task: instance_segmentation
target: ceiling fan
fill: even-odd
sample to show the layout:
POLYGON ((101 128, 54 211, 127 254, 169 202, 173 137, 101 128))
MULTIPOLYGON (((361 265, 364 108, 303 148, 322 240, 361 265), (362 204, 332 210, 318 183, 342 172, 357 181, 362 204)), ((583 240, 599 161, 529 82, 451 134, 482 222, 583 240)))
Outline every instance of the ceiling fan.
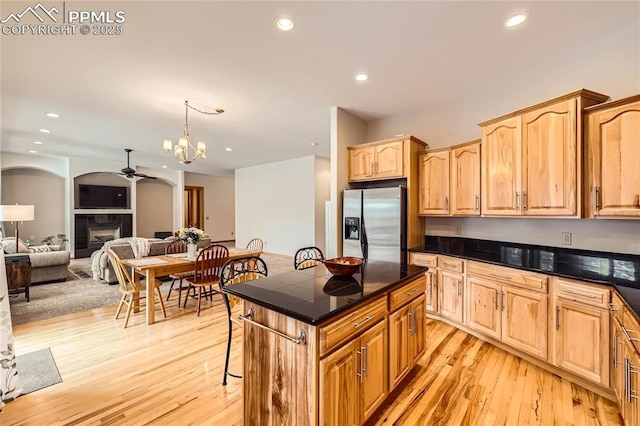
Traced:
POLYGON ((128 178, 138 177, 142 178, 157 179, 156 177, 151 176, 141 173, 136 173, 136 170, 130 167, 130 153, 134 150, 126 148, 124 150, 127 154, 127 165, 125 168, 121 169, 121 173, 117 173, 125 176, 128 178))

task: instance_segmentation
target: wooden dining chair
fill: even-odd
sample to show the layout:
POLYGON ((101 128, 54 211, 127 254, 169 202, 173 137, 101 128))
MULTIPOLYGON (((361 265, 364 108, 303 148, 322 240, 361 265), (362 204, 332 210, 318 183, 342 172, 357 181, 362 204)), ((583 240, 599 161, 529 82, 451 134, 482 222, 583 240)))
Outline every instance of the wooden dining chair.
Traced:
MULTIPOLYGON (((223 266, 220 273, 220 286, 221 290, 231 285, 254 280, 266 277, 268 274, 267 266, 263 259, 257 256, 250 256, 228 260, 223 266)), ((228 372, 231 344, 233 329, 233 324, 242 328, 242 324, 232 316, 231 309, 242 300, 223 291, 222 292, 223 297, 227 311, 228 317, 228 338, 224 372, 222 385, 226 387, 228 375, 237 378, 242 378, 242 376, 228 372)))
POLYGON ((256 251, 260 251, 258 252, 262 253, 264 245, 263 240, 259 238, 253 238, 253 239, 249 241, 246 247, 247 250, 256 251))
MULTIPOLYGON (((146 290, 146 286, 135 282, 128 270, 119 257, 111 248, 107 252, 109 260, 113 266, 117 278, 119 283, 119 288, 122 296, 115 315, 115 319, 119 319, 118 318, 123 306, 127 304, 126 318, 125 316, 124 328, 127 327, 131 312, 134 305, 134 299, 136 295, 141 301, 140 293, 146 290)), ((154 288, 157 293, 157 302, 159 302, 163 315, 166 319, 166 312, 160 288, 163 283, 157 279, 154 283, 154 288)))
POLYGON ((324 256, 322 252, 319 248, 314 246, 300 248, 295 254, 294 259, 294 269, 299 270, 305 269, 309 268, 314 267, 320 264, 324 261, 324 256))
MULTIPOLYGON (((194 274, 191 272, 183 272, 179 273, 170 274, 169 276, 172 280, 171 284, 166 300, 169 301, 171 293, 174 289, 176 282, 178 282, 178 307, 182 306, 181 305, 181 296, 182 290, 189 288, 187 285, 183 285, 183 280, 189 277, 194 274)), ((165 254, 172 254, 187 253, 187 243, 183 240, 175 240, 168 245, 165 250, 165 254)))
POLYGON ((201 299, 203 295, 211 300, 214 293, 219 293, 219 290, 214 290, 213 286, 219 286, 221 268, 228 259, 228 248, 219 244, 212 244, 207 247, 202 249, 198 255, 195 262, 195 268, 189 277, 184 279, 188 282, 187 294, 183 306, 185 308, 189 297, 189 290, 197 288, 198 290, 197 300, 198 298, 197 314, 199 317, 201 309, 201 299), (209 287, 207 291, 206 287, 209 287))

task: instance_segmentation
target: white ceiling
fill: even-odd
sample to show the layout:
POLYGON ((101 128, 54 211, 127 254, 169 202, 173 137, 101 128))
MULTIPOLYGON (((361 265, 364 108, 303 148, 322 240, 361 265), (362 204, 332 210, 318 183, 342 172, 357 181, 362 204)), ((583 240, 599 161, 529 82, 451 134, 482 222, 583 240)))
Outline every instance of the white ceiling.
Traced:
MULTIPOLYGON (((37 149, 40 155, 91 158, 125 163, 123 148, 133 148, 132 165, 158 169, 162 166, 213 175, 226 174, 237 168, 312 155, 330 157, 330 107, 340 106, 368 121, 464 97, 469 91, 513 74, 608 31, 638 19, 640 7, 639 1, 550 1, 300 2, 128 1, 58 2, 44 2, 68 10, 125 11, 121 35, 80 35, 57 36, 1 35, 1 151, 26 154, 30 149, 37 149), (184 126, 184 99, 201 110, 226 109, 224 115, 208 116, 189 111, 191 138, 206 140, 209 158, 184 166, 161 151, 162 139, 180 137, 184 126), (503 20, 517 11, 526 11, 531 18, 520 28, 504 29, 503 20), (276 18, 286 15, 295 21, 295 29, 285 33, 275 28, 276 18), (370 81, 355 83, 354 74, 363 71, 370 73, 370 81), (60 113, 59 120, 45 117, 47 111, 60 113), (39 128, 51 128, 52 134, 40 134, 39 128), (34 139, 45 143, 35 147, 34 139)), ((1 1, 0 20, 38 2, 1 1)))

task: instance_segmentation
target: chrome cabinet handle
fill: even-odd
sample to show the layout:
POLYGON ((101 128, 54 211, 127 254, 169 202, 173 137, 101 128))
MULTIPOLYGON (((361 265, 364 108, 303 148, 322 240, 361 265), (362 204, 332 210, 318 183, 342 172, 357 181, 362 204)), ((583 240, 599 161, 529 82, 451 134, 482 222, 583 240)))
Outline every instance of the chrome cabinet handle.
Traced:
POLYGON ((461 296, 461 281, 459 280, 457 280, 457 295, 460 296, 461 296))
POLYGON ((623 326, 622 325, 622 330, 625 335, 626 338, 630 341, 640 341, 640 339, 636 338, 633 338, 628 334, 631 333, 637 334, 637 332, 633 330, 628 330, 623 326))
POLYGON ((366 316, 364 320, 363 321, 359 323, 355 323, 354 326, 356 329, 363 325, 374 318, 374 316, 366 316))
POLYGON ((366 344, 363 348, 362 346, 362 350, 364 354, 364 365, 363 370, 365 378, 366 377, 368 377, 368 344, 366 344))
POLYGON ((499 293, 497 289, 495 291, 495 309, 498 310, 499 310, 499 293))
POLYGON ((600 207, 599 204, 599 191, 598 187, 594 187, 594 208, 596 215, 598 212, 600 207))
POLYGON ((522 210, 523 212, 526 210, 527 206, 527 196, 526 191, 522 191, 522 210))
POLYGON ((556 306, 556 330, 559 330, 560 326, 559 320, 560 312, 560 307, 558 306, 556 306))
POLYGON ((516 191, 515 194, 515 210, 518 211, 519 209, 519 192, 516 191))
POLYGON ((417 288, 407 293, 407 296, 412 296, 420 290, 421 289, 417 288))
POLYGON ((253 310, 250 308, 246 315, 238 315, 238 318, 251 324, 259 327, 277 335, 293 342, 297 344, 304 344, 306 341, 306 335, 305 331, 301 327, 299 336, 296 338, 288 336, 280 332, 269 327, 259 323, 253 320, 253 310))
POLYGON ((617 335, 614 335, 614 346, 613 350, 614 364, 614 368, 618 368, 618 365, 622 365, 622 362, 617 361, 618 355, 618 345, 622 345, 622 342, 618 340, 617 335))
POLYGON ((414 325, 414 321, 415 311, 413 310, 411 311, 410 311, 408 315, 409 315, 410 324, 409 329, 409 334, 415 334, 414 325))
POLYGON ((479 207, 478 208, 479 204, 479 196, 477 195, 475 195, 474 205, 474 209, 477 211, 479 207))
POLYGON ((619 309, 614 307, 616 306, 616 305, 610 302, 611 303, 608 303, 609 310, 613 312, 619 311, 619 309))
POLYGON ((590 295, 572 291, 564 289, 560 292, 564 293, 579 296, 588 298, 593 299, 597 299, 597 296, 593 295, 590 295))
POLYGON ((363 354, 362 350, 358 350, 357 353, 359 356, 360 367, 359 372, 356 373, 356 376, 359 377, 359 380, 361 384, 363 381, 363 354))
POLYGON ((626 400, 628 404, 632 404, 632 399, 639 399, 638 391, 631 388, 632 383, 631 382, 631 374, 638 374, 638 368, 631 364, 628 358, 625 358, 625 392, 626 400))
POLYGON ((505 309, 504 296, 504 292, 501 292, 501 310, 504 311, 505 309))

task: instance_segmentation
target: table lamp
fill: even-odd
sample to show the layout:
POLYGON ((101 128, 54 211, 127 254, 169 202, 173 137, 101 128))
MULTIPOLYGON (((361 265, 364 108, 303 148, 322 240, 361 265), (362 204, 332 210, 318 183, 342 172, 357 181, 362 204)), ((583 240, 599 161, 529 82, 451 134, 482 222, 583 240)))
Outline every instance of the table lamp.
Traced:
POLYGON ((0 205, 0 221, 15 222, 15 236, 16 252, 18 251, 19 231, 19 222, 30 221, 34 220, 34 205, 20 205, 16 204, 14 205, 0 205))

